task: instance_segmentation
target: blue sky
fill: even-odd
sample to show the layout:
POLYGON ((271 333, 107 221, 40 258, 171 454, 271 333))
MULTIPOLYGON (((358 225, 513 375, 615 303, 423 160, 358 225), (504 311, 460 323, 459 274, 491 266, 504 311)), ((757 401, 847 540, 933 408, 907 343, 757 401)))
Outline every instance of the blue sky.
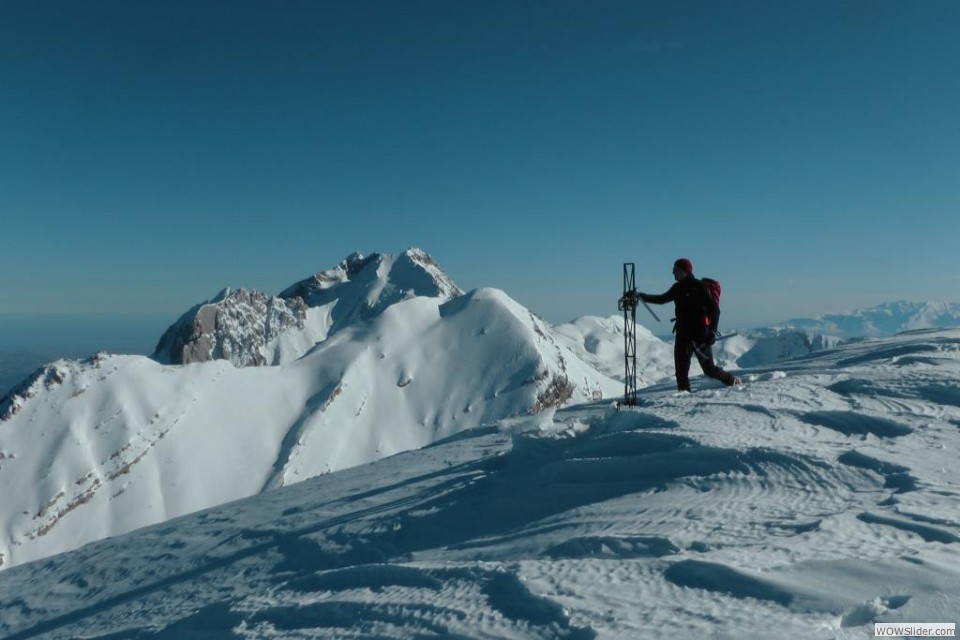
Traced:
POLYGON ((414 245, 429 251, 462 287, 496 286, 553 322, 616 313, 623 261, 635 261, 641 290, 665 291, 675 257, 691 257, 698 273, 722 280, 725 325, 748 326, 899 299, 958 301, 960 221, 960 3, 949 1, 595 2, 500 0, 139 2, 5 0, 0 7, 0 214, 0 313, 146 313, 175 316, 228 285, 277 291, 353 252, 397 252, 414 245))

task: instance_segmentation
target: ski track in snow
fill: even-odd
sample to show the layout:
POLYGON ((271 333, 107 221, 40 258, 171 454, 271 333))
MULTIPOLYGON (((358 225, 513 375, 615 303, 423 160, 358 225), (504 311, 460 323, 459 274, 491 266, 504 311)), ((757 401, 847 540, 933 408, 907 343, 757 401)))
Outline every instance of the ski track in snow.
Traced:
POLYGON ((33 638, 160 639, 182 638, 651 638, 670 637, 869 638, 877 621, 960 622, 960 469, 955 465, 960 431, 960 330, 907 335, 852 345, 820 355, 744 371, 745 388, 722 388, 700 377, 695 395, 678 394, 666 383, 642 390, 643 406, 616 411, 607 400, 464 431, 424 448, 301 483, 0 572, 0 637, 10 640, 33 638))

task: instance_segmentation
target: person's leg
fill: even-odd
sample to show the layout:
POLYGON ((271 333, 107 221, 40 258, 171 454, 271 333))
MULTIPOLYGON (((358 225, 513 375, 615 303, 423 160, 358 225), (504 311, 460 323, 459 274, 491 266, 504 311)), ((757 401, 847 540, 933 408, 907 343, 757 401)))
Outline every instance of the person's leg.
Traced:
POLYGON ((712 354, 712 350, 710 345, 704 345, 697 348, 696 354, 698 362, 705 375, 718 380, 729 386, 739 383, 739 379, 724 370, 715 364, 712 354))
POLYGON ((691 362, 691 352, 692 342, 677 337, 675 341, 674 355, 677 386, 679 391, 690 391, 689 374, 689 370, 691 362))

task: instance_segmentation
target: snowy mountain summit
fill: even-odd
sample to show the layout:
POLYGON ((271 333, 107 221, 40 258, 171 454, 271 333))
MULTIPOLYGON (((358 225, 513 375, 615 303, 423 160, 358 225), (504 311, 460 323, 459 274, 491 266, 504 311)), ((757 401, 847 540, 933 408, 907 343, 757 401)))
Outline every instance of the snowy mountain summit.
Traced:
POLYGON ((586 362, 569 339, 498 289, 477 289, 464 294, 427 253, 414 249, 398 254, 352 255, 332 269, 298 282, 276 296, 248 290, 228 290, 189 311, 165 333, 153 358, 99 354, 83 361, 61 360, 44 367, 0 402, 0 483, 5 492, 0 508, 0 566, 8 567, 185 514, 426 445, 469 428, 601 396, 614 397, 623 386, 586 362))
POLYGON ((220 359, 228 360, 236 366, 280 365, 300 357, 306 349, 334 332, 359 320, 369 320, 403 299, 418 296, 430 297, 446 302, 464 293, 443 271, 433 258, 420 249, 411 249, 399 255, 375 254, 366 257, 359 253, 352 254, 332 269, 318 273, 289 287, 277 296, 241 289, 224 289, 214 298, 191 309, 166 331, 155 350, 154 359, 167 364, 184 364, 220 359))

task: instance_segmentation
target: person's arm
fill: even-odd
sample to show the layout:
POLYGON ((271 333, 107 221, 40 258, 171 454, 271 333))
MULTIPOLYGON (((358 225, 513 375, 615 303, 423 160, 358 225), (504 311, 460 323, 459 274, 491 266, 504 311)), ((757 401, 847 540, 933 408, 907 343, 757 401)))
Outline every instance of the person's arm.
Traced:
POLYGON ((672 302, 676 300, 677 286, 679 285, 675 284, 666 292, 658 295, 654 294, 639 293, 639 297, 645 302, 656 304, 664 304, 668 302, 672 302))

